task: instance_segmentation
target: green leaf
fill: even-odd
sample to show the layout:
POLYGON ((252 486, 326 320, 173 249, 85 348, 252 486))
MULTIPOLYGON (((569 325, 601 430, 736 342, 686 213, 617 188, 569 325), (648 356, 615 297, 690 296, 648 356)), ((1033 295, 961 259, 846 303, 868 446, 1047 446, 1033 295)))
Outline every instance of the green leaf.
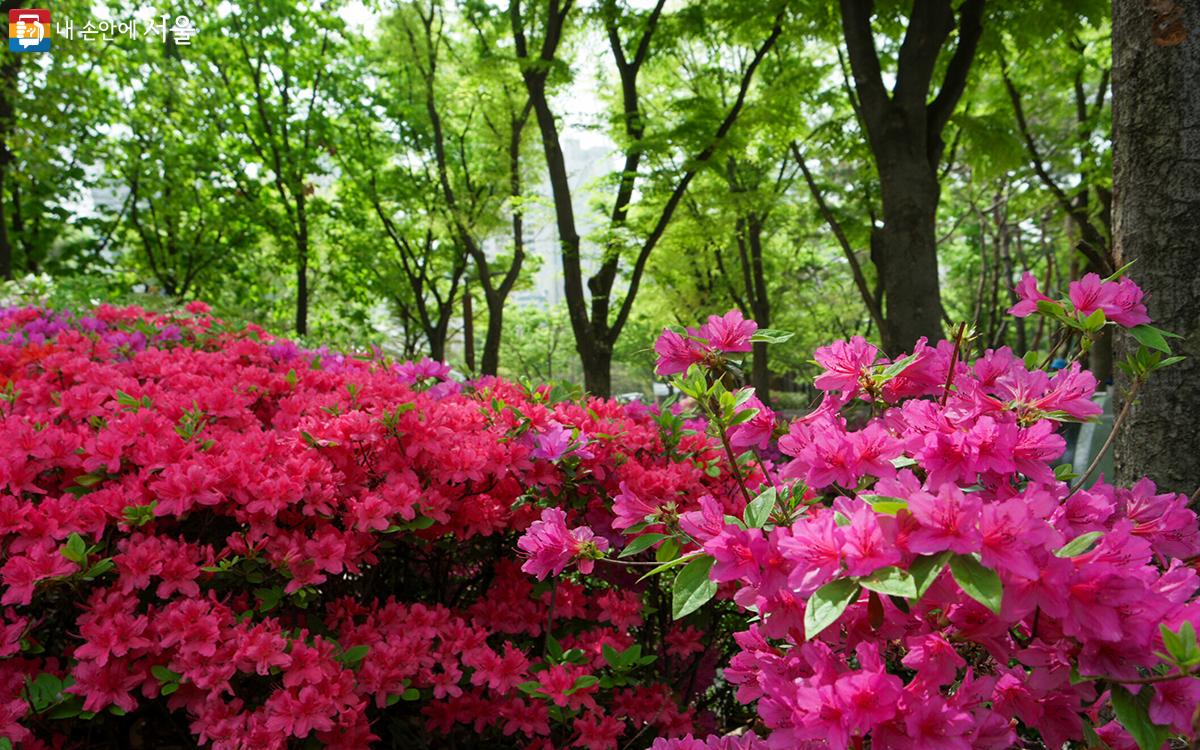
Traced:
POLYGON ((713 558, 705 556, 692 561, 677 574, 672 588, 672 611, 673 619, 677 620, 695 611, 712 598, 717 592, 718 584, 707 577, 714 562, 713 558))
POLYGON ((553 662, 558 662, 562 660, 563 653, 563 649, 560 642, 552 635, 547 632, 546 641, 546 652, 553 662))
POLYGON ((674 567, 685 564, 699 557, 702 553, 698 551, 687 554, 669 561, 657 566, 641 576, 638 580, 639 582, 674 567))
POLYGON ((1062 558, 1072 558, 1087 552, 1098 539, 1103 536, 1103 532, 1097 531, 1085 533, 1073 539, 1055 552, 1056 556, 1062 558))
POLYGON ((1002 585, 998 575, 992 570, 984 566, 972 556, 958 554, 950 559, 951 572, 955 580, 963 591, 995 613, 999 615, 1002 599, 1002 585))
POLYGON ((775 329, 764 329, 757 329, 751 337, 751 342, 759 342, 771 344, 776 344, 785 342, 794 336, 793 332, 775 329))
POLYGON ((845 527, 851 524, 850 518, 840 511, 835 511, 834 516, 835 524, 839 527, 845 527))
POLYGON ((656 562, 665 563, 675 560, 679 552, 679 544, 672 538, 668 538, 658 547, 655 553, 656 562))
POLYGON ((86 561, 87 555, 87 545, 83 538, 77 533, 72 533, 68 538, 67 542, 60 548, 60 552, 64 558, 73 562, 82 563, 86 561))
POLYGON ((95 485, 104 480, 105 476, 103 474, 91 473, 77 476, 74 481, 78 485, 84 487, 90 487, 95 485))
POLYGON ((668 535, 659 533, 652 533, 633 538, 617 557, 624 558, 640 553, 659 541, 668 538, 668 535))
POLYGON ((1107 321, 1103 309, 1097 309, 1090 315, 1085 318, 1082 322, 1084 330, 1090 333, 1093 333, 1102 329, 1107 321))
POLYGON ((743 516, 747 527, 754 528, 761 528, 765 525, 776 505, 777 499, 777 491, 775 487, 771 486, 756 497, 746 506, 743 516))
POLYGON ((748 408, 737 411, 727 424, 730 426, 736 426, 748 422, 756 416, 761 411, 757 408, 748 408))
POLYGON ((1118 281, 1125 273, 1136 261, 1135 259, 1125 264, 1119 268, 1110 276, 1104 279, 1105 282, 1111 282, 1118 281))
POLYGON ((860 589, 858 583, 851 579, 840 579, 831 582, 818 589, 807 602, 805 614, 805 639, 809 640, 815 637, 837 620, 849 605, 857 599, 860 589))
POLYGON ((915 362, 918 356, 917 351, 905 357, 890 364, 884 368, 882 374, 884 379, 890 379, 895 377, 900 374, 915 362))
POLYGON ((1130 334, 1141 344, 1147 347, 1167 354, 1171 354, 1171 350, 1162 330, 1146 324, 1144 324, 1128 329, 1130 334))
POLYGON ((572 687, 565 692, 569 695, 577 691, 597 685, 600 681, 599 677, 592 675, 585 675, 577 677, 572 687))
POLYGON ((614 669, 619 669, 622 665, 620 655, 613 647, 605 643, 602 647, 602 655, 609 666, 614 669))
POLYGON ((1169 366, 1173 365, 1186 359, 1184 356, 1170 356, 1156 363, 1150 367, 1150 371, 1156 371, 1169 366))
POLYGON ((876 512, 888 515, 896 515, 900 510, 908 508, 908 504, 905 500, 898 498, 880 495, 870 494, 859 495, 859 498, 871 505, 876 512))
POLYGON ((909 567, 909 572, 916 583, 917 593, 915 598, 920 600, 940 575, 949 559, 951 553, 943 552, 936 555, 928 555, 917 557, 909 567))
POLYGON ((887 566, 857 580, 863 588, 883 594, 908 598, 914 598, 918 595, 916 582, 912 575, 907 571, 895 566, 887 566))
POLYGON ((409 687, 400 695, 400 698, 405 701, 415 701, 420 699, 421 695, 420 691, 417 688, 409 687))
POLYGON ((152 675, 162 683, 178 682, 182 675, 171 670, 163 665, 155 665, 151 667, 152 675))
POLYGON ((354 665, 360 662, 366 657, 370 650, 369 645, 358 645, 346 650, 338 656, 338 660, 344 664, 349 665, 354 665))
POLYGON ((257 609, 261 612, 267 612, 275 608, 278 604, 283 595, 283 590, 278 586, 270 588, 263 588, 255 589, 254 594, 256 598, 261 602, 257 609))
POLYGON ((1148 707, 1153 690, 1152 686, 1143 686, 1136 697, 1123 687, 1115 684, 1111 688, 1111 702, 1118 721, 1133 738, 1141 750, 1159 750, 1168 739, 1170 734, 1168 727, 1154 724, 1148 716, 1148 707))
POLYGON ((1068 315, 1061 303, 1048 300, 1038 300, 1036 304, 1037 311, 1041 314, 1054 319, 1071 328, 1078 330, 1082 325, 1073 317, 1068 315))

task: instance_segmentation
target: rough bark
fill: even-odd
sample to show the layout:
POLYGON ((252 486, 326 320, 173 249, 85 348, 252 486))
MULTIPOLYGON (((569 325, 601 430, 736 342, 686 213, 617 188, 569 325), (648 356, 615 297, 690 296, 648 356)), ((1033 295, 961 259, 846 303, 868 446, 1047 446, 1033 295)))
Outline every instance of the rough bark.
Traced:
MULTIPOLYGON (((1118 265, 1137 260, 1129 274, 1147 291, 1149 313, 1160 327, 1183 335, 1171 345, 1187 360, 1153 374, 1129 412, 1127 427, 1115 440, 1115 471, 1122 482, 1148 475, 1163 489, 1192 494, 1200 483, 1200 343, 1200 160, 1200 3, 1165 0, 1113 0, 1114 225, 1115 254, 1118 265)), ((1137 344, 1123 334, 1117 340, 1118 360, 1137 344)))
POLYGON ((898 54, 894 86, 887 90, 874 42, 874 0, 840 0, 842 25, 860 113, 880 180, 883 224, 872 230, 871 257, 878 270, 887 309, 880 333, 885 350, 893 355, 910 348, 920 336, 932 342, 943 338, 937 252, 936 215, 940 194, 938 169, 945 147, 942 134, 963 93, 982 30, 984 0, 964 0, 957 13, 949 0, 913 0, 905 34, 898 54), (939 81, 935 80, 938 60, 953 31, 958 39, 939 81))

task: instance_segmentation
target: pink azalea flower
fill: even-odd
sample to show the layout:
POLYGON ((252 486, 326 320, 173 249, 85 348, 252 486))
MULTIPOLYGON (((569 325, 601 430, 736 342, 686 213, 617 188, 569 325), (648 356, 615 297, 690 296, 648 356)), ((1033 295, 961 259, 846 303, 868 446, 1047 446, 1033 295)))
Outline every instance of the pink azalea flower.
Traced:
POLYGON ((857 394, 859 385, 859 379, 865 370, 871 367, 878 356, 878 349, 860 336, 855 336, 849 341, 836 341, 828 346, 818 348, 814 353, 814 358, 826 371, 814 379, 814 387, 827 391, 842 391, 848 394, 857 394))
POLYGON ((566 512, 556 508, 543 509, 540 520, 534 521, 518 541, 518 547, 527 554, 528 558, 522 566, 522 570, 543 579, 549 575, 558 575, 571 561, 577 561, 580 572, 591 573, 595 560, 609 547, 606 539, 596 536, 590 528, 581 526, 568 530, 566 526, 566 512))
POLYGON ((1019 318, 1027 317, 1037 311, 1037 301, 1053 301, 1038 290, 1037 280, 1032 273, 1027 271, 1022 274, 1021 280, 1015 286, 1015 291, 1020 301, 1008 310, 1009 314, 1019 318))
POLYGON ((679 334, 665 327, 656 342, 654 348, 657 355, 656 374, 662 376, 685 373, 691 365, 701 362, 707 353, 700 343, 691 338, 679 334))
POLYGON ((700 336, 708 341, 710 346, 720 351, 731 353, 748 352, 752 350, 751 337, 758 328, 757 323, 744 318, 740 311, 734 308, 722 316, 711 315, 707 321, 700 329, 700 336))

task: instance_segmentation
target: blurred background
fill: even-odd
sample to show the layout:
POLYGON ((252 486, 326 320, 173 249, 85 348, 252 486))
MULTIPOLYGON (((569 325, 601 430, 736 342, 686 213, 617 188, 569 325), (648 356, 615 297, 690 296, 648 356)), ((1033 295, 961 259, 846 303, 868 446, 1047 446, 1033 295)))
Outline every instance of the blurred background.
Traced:
MULTIPOLYGON (((975 322, 977 348, 1049 349, 1041 327, 1004 316, 1024 270, 1050 288, 1111 265, 1110 23, 1107 3, 877 3, 759 0, 304 2, 263 1, 204 4, 52 3, 49 52, 6 54, 0 75, 0 302, 69 305, 128 301, 159 309, 202 298, 227 320, 255 322, 307 342, 380 347, 399 356, 444 358, 460 371, 586 384, 595 392, 653 397, 652 340, 663 325, 694 325, 708 315, 737 307, 761 326, 798 332, 788 345, 755 351, 752 380, 781 409, 806 406, 812 349, 832 338, 862 335, 895 350, 962 320, 975 322), (918 179, 905 176, 885 128, 909 95, 919 106, 918 179), (881 102, 878 83, 895 95, 881 102)), ((1111 352, 1100 344, 1089 363, 1105 379, 1111 377, 1111 352)))

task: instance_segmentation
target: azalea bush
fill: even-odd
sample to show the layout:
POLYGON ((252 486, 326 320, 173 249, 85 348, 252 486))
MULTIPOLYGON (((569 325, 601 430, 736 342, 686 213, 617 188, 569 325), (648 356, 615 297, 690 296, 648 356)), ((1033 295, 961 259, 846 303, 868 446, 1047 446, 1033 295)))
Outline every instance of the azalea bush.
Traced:
POLYGON ((655 346, 660 374, 671 377, 682 398, 661 408, 576 397, 490 378, 458 383, 444 364, 301 348, 254 327, 228 327, 197 302, 172 315, 104 306, 78 314, 33 307, 0 309, 0 747, 364 747, 652 750, 1096 748, 1158 750, 1173 737, 1192 738, 1200 696, 1196 593, 1200 530, 1185 496, 1159 492, 1148 478, 1125 488, 1060 465, 1064 424, 1096 417, 1095 379, 1077 364, 1104 327, 1121 326, 1141 344, 1126 362, 1132 399, 1154 371, 1172 364, 1168 333, 1154 328, 1131 280, 1088 276, 1053 298, 1023 278, 1013 315, 1043 315, 1060 330, 1047 357, 992 350, 974 359, 971 332, 959 325, 951 339, 890 359, 860 337, 818 349, 820 404, 788 425, 742 386, 742 359, 755 342, 782 343, 789 337, 728 313, 691 330, 665 330, 655 346), (1070 362, 1055 373, 1045 367, 1055 356, 1070 362))
POLYGON ((1199 580, 1193 566, 1200 549, 1200 528, 1186 496, 1159 492, 1149 478, 1124 488, 1093 480, 1099 458, 1080 477, 1054 460, 1064 452, 1063 424, 1096 418, 1095 379, 1078 361, 1106 326, 1121 326, 1140 344, 1123 365, 1132 383, 1126 404, 1156 370, 1174 363, 1166 333, 1150 325, 1140 290, 1129 278, 1088 275, 1055 299, 1040 291, 1031 275, 1022 279, 1013 316, 1043 315, 1060 329, 1050 356, 1017 357, 1008 349, 988 350, 971 362, 971 332, 960 325, 952 338, 890 360, 862 338, 836 342, 814 353, 824 372, 814 382, 825 398, 810 413, 785 425, 740 382, 742 356, 754 341, 782 341, 787 334, 760 330, 734 312, 691 330, 665 330, 657 343, 659 374, 670 375, 685 398, 676 410, 722 447, 742 498, 735 513, 725 497, 701 496, 694 511, 625 485, 614 501, 615 526, 626 533, 622 544, 599 545, 585 526, 566 531, 556 516, 529 530, 520 545, 534 554, 524 568, 540 576, 576 560, 583 570, 610 556, 638 559, 656 550, 660 564, 647 573, 672 579, 673 615, 685 622, 702 618, 712 598, 730 597, 744 612, 735 653, 722 675, 758 713, 760 737, 663 740, 656 747, 685 750, 714 747, 906 750, 1003 750, 1007 748, 1094 748, 1158 750, 1172 738, 1194 739, 1200 722, 1199 580), (1046 367, 1058 355, 1070 361, 1053 374, 1046 367))
POLYGON ((736 617, 731 602, 686 625, 671 620, 669 589, 658 580, 636 582, 643 569, 619 564, 540 582, 519 568, 536 559, 543 573, 601 556, 621 540, 611 498, 625 493, 682 512, 698 509, 701 497, 739 511, 739 493, 718 443, 674 414, 600 399, 563 400, 547 386, 531 389, 493 378, 458 384, 438 362, 397 363, 374 351, 355 356, 303 349, 254 327, 228 327, 194 303, 175 315, 104 306, 79 314, 35 308, 0 310, 0 747, 341 747, 634 748, 743 725, 750 716, 714 678, 731 650, 736 617), (569 540, 563 560, 525 556, 516 541, 528 529, 532 540, 569 540), (600 531, 567 532, 567 515, 600 531))

